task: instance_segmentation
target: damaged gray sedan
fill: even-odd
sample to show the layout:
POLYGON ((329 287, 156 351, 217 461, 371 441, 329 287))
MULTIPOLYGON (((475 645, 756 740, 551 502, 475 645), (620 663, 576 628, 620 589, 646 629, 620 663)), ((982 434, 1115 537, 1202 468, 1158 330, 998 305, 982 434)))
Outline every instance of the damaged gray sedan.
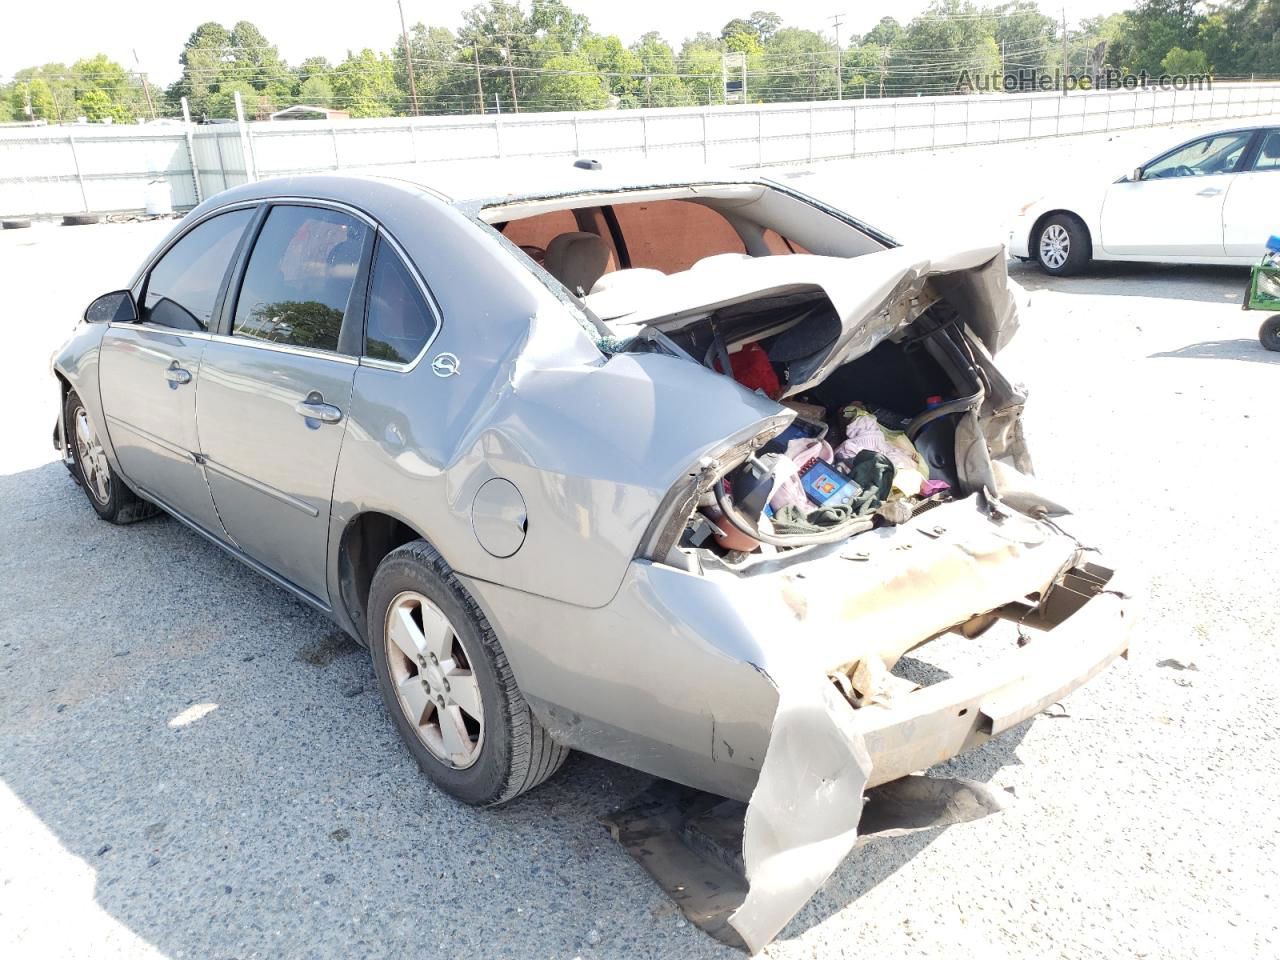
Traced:
POLYGON ((100 517, 123 523, 162 509, 328 616, 370 649, 384 702, 409 751, 436 785, 469 804, 500 804, 543 782, 575 748, 747 805, 740 852, 745 888, 726 925, 752 951, 769 942, 855 845, 866 792, 983 744, 1064 696, 1126 651, 1129 613, 1111 572, 1055 521, 1066 510, 1038 492, 1020 422, 1025 396, 992 362, 1017 327, 1001 248, 915 250, 780 183, 733 173, 694 178, 567 160, 540 167, 419 168, 374 176, 305 176, 234 187, 194 209, 120 290, 97 299, 53 363, 63 400, 54 442, 100 517), (890 672, 906 653, 950 632, 973 638, 1003 618, 1021 624, 1023 643, 978 669, 917 689, 890 672))

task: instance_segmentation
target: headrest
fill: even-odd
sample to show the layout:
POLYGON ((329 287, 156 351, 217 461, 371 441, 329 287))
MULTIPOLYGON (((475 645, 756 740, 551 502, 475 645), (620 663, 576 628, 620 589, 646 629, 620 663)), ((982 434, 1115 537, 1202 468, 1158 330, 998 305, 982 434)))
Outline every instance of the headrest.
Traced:
POLYGON ((572 291, 580 296, 584 296, 607 270, 612 254, 610 246, 599 236, 585 232, 571 232, 558 235, 548 243, 544 263, 545 269, 572 291))

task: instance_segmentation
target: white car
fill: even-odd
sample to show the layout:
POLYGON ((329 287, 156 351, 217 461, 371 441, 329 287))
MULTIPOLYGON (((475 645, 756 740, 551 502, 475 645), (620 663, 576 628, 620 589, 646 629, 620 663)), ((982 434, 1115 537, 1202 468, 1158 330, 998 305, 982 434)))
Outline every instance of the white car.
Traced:
POLYGON ((1116 181, 1104 184, 1062 185, 1023 206, 1009 234, 1009 255, 1024 260, 1035 259, 1051 276, 1077 273, 1094 260, 1246 265, 1256 262, 1270 236, 1280 230, 1280 127, 1254 127, 1220 131, 1188 141, 1146 162, 1116 181))

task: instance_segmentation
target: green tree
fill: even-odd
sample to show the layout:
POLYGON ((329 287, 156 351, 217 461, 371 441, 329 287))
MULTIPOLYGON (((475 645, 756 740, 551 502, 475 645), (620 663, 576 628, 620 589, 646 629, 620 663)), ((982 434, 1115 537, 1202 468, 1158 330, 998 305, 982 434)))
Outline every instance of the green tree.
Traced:
POLYGON ((1139 0, 1135 8, 1128 12, 1124 27, 1113 47, 1114 63, 1133 73, 1144 71, 1154 74, 1163 73, 1162 60, 1173 47, 1181 47, 1185 50, 1195 48, 1202 19, 1196 8, 1198 0, 1139 0))
POLYGON ((79 113, 91 121, 133 122, 146 110, 140 83, 130 76, 121 65, 109 59, 102 53, 94 57, 78 60, 71 66, 72 92, 79 113))
POLYGON ((581 56, 559 55, 546 61, 543 74, 538 79, 537 100, 549 110, 584 110, 601 109, 609 105, 609 99, 602 78, 596 75, 591 63, 581 56))
POLYGON ((815 31, 784 27, 775 33, 764 50, 769 70, 761 76, 753 77, 749 90, 753 97, 768 102, 800 100, 835 99, 837 83, 836 69, 839 52, 833 43, 815 31))
POLYGON ((463 24, 458 33, 458 40, 467 61, 478 61, 482 68, 481 79, 486 110, 495 103, 495 96, 506 110, 518 109, 517 102, 530 98, 530 84, 539 83, 537 76, 531 77, 525 68, 541 65, 549 52, 553 56, 558 50, 558 43, 553 43, 551 50, 544 46, 535 51, 535 30, 518 3, 501 0, 488 0, 469 9, 463 14, 463 24))
POLYGON ((194 116, 232 116, 225 111, 230 101, 227 92, 236 89, 240 90, 249 116, 262 118, 268 115, 284 102, 292 99, 296 79, 278 53, 256 26, 247 21, 239 21, 231 30, 211 21, 199 25, 188 38, 179 57, 183 75, 167 90, 166 96, 174 105, 185 95, 194 116))
MULTIPOLYGON (((414 69, 414 83, 418 97, 419 113, 451 112, 459 98, 465 98, 474 109, 474 90, 467 87, 467 82, 471 79, 466 69, 466 63, 460 60, 460 52, 457 39, 451 30, 441 27, 430 27, 418 22, 410 31, 409 39, 414 69)), ((408 73, 404 57, 403 43, 398 38, 392 44, 395 82, 405 100, 401 112, 410 113, 408 73)))
POLYGON ((641 105, 648 107, 663 107, 686 106, 694 103, 689 89, 677 76, 675 55, 670 45, 654 30, 643 35, 630 49, 639 58, 644 75, 641 105))
POLYGON ((352 117, 376 117, 393 115, 395 104, 402 98, 395 81, 394 64, 389 55, 376 53, 368 47, 356 54, 349 53, 346 59, 333 70, 331 81, 334 100, 339 107, 349 112, 352 117))
POLYGON ((861 39, 861 44, 885 48, 890 48, 902 39, 906 29, 892 16, 884 16, 878 24, 861 39))
POLYGON ((644 106, 645 82, 645 65, 638 55, 623 45, 617 36, 605 36, 589 35, 581 45, 580 56, 599 74, 610 94, 619 98, 619 105, 625 108, 644 106))
POLYGON ((1227 0, 1211 7, 1199 26, 1196 47, 1203 51, 1214 72, 1224 76, 1248 77, 1252 75, 1271 76, 1280 74, 1280 0, 1227 0))
POLYGON ((1161 66, 1164 72, 1173 75, 1200 75, 1209 73, 1209 63, 1205 54, 1199 50, 1189 51, 1175 45, 1161 61, 1161 66))
POLYGON ((1044 71, 1061 62, 1061 48, 1058 22, 1041 12, 1034 0, 1015 0, 993 7, 993 39, 1000 53, 1003 69, 1006 73, 1022 70, 1044 71))
POLYGON ((966 0, 934 0, 924 13, 909 23, 901 39, 892 47, 886 93, 893 95, 954 92, 966 71, 972 76, 988 76, 998 72, 1000 67, 999 48, 994 39, 995 22, 990 10, 981 10, 966 0))
POLYGON ((678 64, 679 72, 685 76, 681 78, 690 102, 697 105, 720 103, 724 101, 722 51, 718 41, 704 39, 684 42, 678 64))
POLYGON ((327 76, 313 75, 304 80, 299 86, 297 94, 295 98, 298 103, 313 106, 329 107, 333 105, 334 99, 334 93, 332 85, 327 76))

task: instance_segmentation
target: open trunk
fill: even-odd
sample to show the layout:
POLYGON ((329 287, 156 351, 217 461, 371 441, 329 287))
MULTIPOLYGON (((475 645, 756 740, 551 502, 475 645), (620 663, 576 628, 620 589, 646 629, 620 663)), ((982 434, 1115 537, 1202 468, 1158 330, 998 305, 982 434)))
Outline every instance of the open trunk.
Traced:
POLYGON ((669 352, 723 373, 779 402, 779 415, 795 414, 792 425, 703 462, 697 484, 675 506, 683 515, 666 518, 666 539, 652 544, 651 557, 690 569, 722 561, 742 569, 782 551, 829 543, 905 520, 922 510, 977 493, 995 499, 1008 492, 1016 509, 1042 513, 1063 511, 1032 491, 1031 464, 1018 424, 1025 396, 996 370, 990 355, 1011 336, 1017 320, 998 248, 971 250, 934 262, 905 247, 850 259, 812 256, 764 258, 717 257, 676 275, 636 278, 637 284, 616 282, 588 299, 632 351, 669 352))

